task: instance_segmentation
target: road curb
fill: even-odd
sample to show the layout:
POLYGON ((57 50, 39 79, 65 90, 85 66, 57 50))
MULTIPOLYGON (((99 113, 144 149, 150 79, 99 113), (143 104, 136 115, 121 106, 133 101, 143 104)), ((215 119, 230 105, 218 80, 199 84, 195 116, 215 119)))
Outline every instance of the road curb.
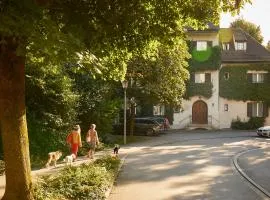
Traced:
POLYGON ((115 181, 117 178, 120 172, 120 170, 121 170, 126 158, 128 155, 127 153, 121 160, 120 164, 116 173, 115 177, 107 191, 105 193, 105 200, 109 200, 108 199, 112 190, 114 186, 115 181))
POLYGON ((238 162, 238 158, 242 155, 251 151, 254 151, 259 149, 261 148, 253 148, 255 149, 251 149, 243 151, 239 153, 233 157, 233 163, 238 172, 250 183, 257 189, 262 193, 269 198, 270 198, 270 193, 261 186, 258 184, 245 173, 239 165, 238 162))

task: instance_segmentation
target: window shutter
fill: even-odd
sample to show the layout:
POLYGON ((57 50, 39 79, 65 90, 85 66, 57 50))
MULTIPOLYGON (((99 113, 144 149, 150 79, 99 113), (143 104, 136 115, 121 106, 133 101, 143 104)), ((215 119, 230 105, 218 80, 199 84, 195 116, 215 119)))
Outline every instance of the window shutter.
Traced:
POLYGON ((252 73, 247 73, 247 79, 248 83, 252 83, 252 73))
POLYGON ((195 74, 196 73, 192 72, 190 74, 190 81, 191 83, 195 83, 195 74))
POLYGON ((197 41, 191 41, 191 50, 196 49, 197 43, 197 41))
POLYGON ((270 73, 266 73, 265 75, 264 73, 264 83, 270 83, 270 73))
POLYGON ((269 104, 265 103, 263 105, 263 115, 264 117, 268 117, 268 105, 269 104))
POLYGON ((212 41, 207 41, 207 47, 212 47, 213 43, 212 41))
POLYGON ((211 73, 205 73, 205 81, 206 83, 210 83, 211 81, 211 73))
POLYGON ((252 103, 247 103, 247 115, 248 117, 252 117, 252 103))

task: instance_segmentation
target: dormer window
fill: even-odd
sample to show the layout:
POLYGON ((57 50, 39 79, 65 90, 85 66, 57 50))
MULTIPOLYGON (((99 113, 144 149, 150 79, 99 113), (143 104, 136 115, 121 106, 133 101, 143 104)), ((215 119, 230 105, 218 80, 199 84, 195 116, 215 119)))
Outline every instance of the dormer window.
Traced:
POLYGON ((235 50, 246 50, 247 47, 246 42, 235 42, 235 50))
POLYGON ((196 47, 197 51, 206 51, 207 49, 207 41, 197 41, 197 46, 196 47))
POLYGON ((230 45, 228 44, 230 43, 223 43, 222 46, 223 50, 229 50, 230 45))

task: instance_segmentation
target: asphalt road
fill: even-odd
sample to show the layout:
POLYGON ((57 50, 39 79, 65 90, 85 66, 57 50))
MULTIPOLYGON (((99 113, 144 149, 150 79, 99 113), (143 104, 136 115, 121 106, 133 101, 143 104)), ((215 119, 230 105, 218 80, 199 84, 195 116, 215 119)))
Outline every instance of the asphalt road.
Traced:
POLYGON ((179 132, 175 132, 160 136, 146 142, 121 148, 120 155, 127 155, 125 162, 109 198, 109 200, 204 200, 250 200, 269 199, 246 180, 237 170, 233 162, 234 157, 242 152, 241 156, 236 160, 243 171, 257 183, 267 190, 270 191, 270 177, 269 173, 270 161, 268 151, 270 140, 256 137, 255 132, 235 131, 201 131, 179 132))

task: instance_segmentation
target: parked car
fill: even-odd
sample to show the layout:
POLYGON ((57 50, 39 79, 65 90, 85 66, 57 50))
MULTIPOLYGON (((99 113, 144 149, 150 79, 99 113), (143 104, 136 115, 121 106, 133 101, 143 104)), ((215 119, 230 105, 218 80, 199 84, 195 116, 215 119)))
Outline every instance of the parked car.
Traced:
POLYGON ((165 130, 170 128, 170 125, 168 120, 167 118, 167 121, 165 117, 158 116, 154 116, 152 117, 148 117, 146 118, 152 119, 156 121, 160 124, 160 128, 161 130, 165 130))
POLYGON ((257 135, 259 136, 270 137, 270 126, 263 126, 265 127, 261 127, 257 129, 257 135))
MULTIPOLYGON (((135 118, 134 123, 134 129, 133 131, 134 135, 148 135, 146 136, 158 135, 160 130, 160 124, 156 121, 154 119, 146 118, 135 118)), ((113 126, 114 130, 114 133, 119 134, 123 134, 123 124, 117 124, 113 126)), ((130 123, 127 123, 126 131, 128 135, 130 132, 130 123)))

